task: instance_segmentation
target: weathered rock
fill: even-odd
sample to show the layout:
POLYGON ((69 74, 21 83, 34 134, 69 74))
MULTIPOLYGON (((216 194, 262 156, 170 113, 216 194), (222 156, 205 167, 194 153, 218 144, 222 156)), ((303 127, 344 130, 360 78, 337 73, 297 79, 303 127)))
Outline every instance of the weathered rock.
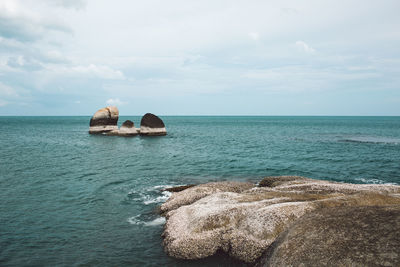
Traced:
POLYGON ((190 185, 186 185, 171 187, 160 190, 162 191, 175 192, 179 192, 189 188, 195 186, 195 184, 188 184, 190 185))
POLYGON ((140 133, 141 135, 150 136, 159 136, 166 135, 167 133, 165 126, 163 122, 159 117, 155 115, 150 113, 146 113, 142 118, 141 120, 140 133))
POLYGON ((256 266, 313 266, 317 264, 321 266, 400 266, 400 204, 391 206, 353 207, 338 207, 322 209, 304 216, 298 220, 273 243, 256 266))
POLYGON ((362 185, 338 183, 291 176, 270 179, 269 186, 261 187, 246 183, 221 182, 195 186, 174 194, 171 198, 161 206, 161 210, 166 216, 167 221, 163 235, 165 251, 169 255, 177 258, 190 259, 198 259, 213 255, 217 250, 222 250, 235 258, 252 264, 260 257, 285 229, 299 218, 320 209, 339 207, 359 207, 393 205, 400 205, 400 186, 388 185, 362 185))
POLYGON ((134 123, 132 121, 128 120, 126 120, 122 125, 119 130, 118 133, 119 136, 135 136, 139 134, 139 133, 138 129, 134 127, 134 123))
POLYGON ((303 181, 307 180, 311 180, 311 179, 303 177, 297 176, 268 176, 270 177, 266 177, 261 181, 260 181, 258 186, 261 187, 274 187, 280 185, 284 183, 288 185, 290 183, 294 183, 294 184, 303 182, 303 181))
POLYGON ((184 205, 188 205, 193 203, 198 200, 209 195, 219 192, 234 192, 238 193, 251 188, 255 186, 255 185, 251 183, 235 182, 213 182, 199 185, 188 188, 180 192, 175 193, 161 206, 160 211, 164 213, 177 208, 184 205))
POLYGON ((93 116, 90 121, 90 125, 89 132, 91 134, 95 134, 106 133, 111 131, 118 130, 118 126, 117 125, 119 113, 118 108, 113 106, 108 106, 110 107, 103 108, 97 111, 93 116))

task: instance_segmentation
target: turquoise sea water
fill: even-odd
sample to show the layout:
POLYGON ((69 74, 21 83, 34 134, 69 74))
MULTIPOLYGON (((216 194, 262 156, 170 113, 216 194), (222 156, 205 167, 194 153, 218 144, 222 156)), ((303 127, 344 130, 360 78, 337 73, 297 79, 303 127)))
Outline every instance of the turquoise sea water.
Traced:
MULTIPOLYGON (((168 196, 160 192, 161 188, 168 186, 226 180, 259 181, 263 176, 278 175, 299 175, 314 178, 355 183, 391 183, 400 184, 400 117, 174 117, 164 116, 168 134, 164 137, 140 137, 126 138, 88 135, 89 117, 0 117, 0 266, 76 266, 188 266, 226 266, 238 264, 221 255, 205 260, 192 262, 172 259, 164 254, 161 236, 164 220, 157 215, 156 209, 168 196)), ((141 117, 120 117, 119 124, 129 118, 138 125, 141 117)))

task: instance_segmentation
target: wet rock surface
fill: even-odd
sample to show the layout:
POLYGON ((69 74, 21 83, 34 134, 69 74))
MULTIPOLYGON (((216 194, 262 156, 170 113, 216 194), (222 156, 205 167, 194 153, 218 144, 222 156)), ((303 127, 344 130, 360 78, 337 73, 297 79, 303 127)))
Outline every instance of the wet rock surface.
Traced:
POLYGON ((166 135, 167 133, 164 123, 159 117, 155 115, 150 113, 146 113, 142 118, 141 120, 140 129, 140 133, 141 135, 150 136, 159 136, 166 135))
MULTIPOLYGON (((352 208, 359 208, 359 219, 364 211, 378 207, 398 207, 400 203, 400 186, 390 185, 368 185, 337 183, 294 176, 283 176, 281 177, 266 177, 258 188, 255 184, 236 182, 218 182, 195 186, 173 194, 169 200, 162 205, 160 209, 167 219, 163 235, 165 252, 169 255, 177 258, 188 259, 197 259, 210 256, 221 250, 235 258, 248 263, 255 263, 266 251, 271 250, 285 231, 290 231, 292 225, 304 216, 313 214, 318 211, 326 210, 327 214, 335 214, 335 209, 352 208)), ((345 223, 343 214, 336 223, 331 222, 331 227, 345 223)), ((284 249, 268 255, 285 255, 284 249)), ((299 238, 293 246, 301 246, 301 234, 299 238)), ((313 242, 309 241, 307 249, 312 249, 313 242)), ((295 262, 297 266, 302 262, 295 262)), ((382 211, 383 216, 388 216, 382 211)), ((394 227, 388 229, 394 231, 394 227)))

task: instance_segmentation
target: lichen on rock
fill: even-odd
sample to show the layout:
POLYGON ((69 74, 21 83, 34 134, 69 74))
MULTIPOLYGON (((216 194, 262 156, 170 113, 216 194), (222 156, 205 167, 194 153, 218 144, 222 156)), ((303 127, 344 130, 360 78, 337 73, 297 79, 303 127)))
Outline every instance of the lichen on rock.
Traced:
POLYGON ((290 225, 306 214, 310 214, 318 210, 340 207, 365 207, 395 205, 400 205, 400 187, 393 185, 362 185, 338 183, 293 176, 267 177, 264 188, 251 183, 231 182, 221 182, 211 183, 195 186, 173 194, 171 198, 161 206, 161 211, 167 219, 163 235, 165 252, 169 255, 177 258, 190 259, 198 259, 213 255, 219 250, 223 250, 231 256, 248 263, 254 263, 277 239, 290 225))

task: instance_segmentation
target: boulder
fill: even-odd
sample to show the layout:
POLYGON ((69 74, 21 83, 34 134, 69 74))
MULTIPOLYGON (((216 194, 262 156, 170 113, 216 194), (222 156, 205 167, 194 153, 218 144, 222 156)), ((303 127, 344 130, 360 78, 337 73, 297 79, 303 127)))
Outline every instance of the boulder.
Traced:
POLYGON ((117 107, 111 106, 109 106, 98 110, 93 116, 90 121, 90 125, 89 132, 91 134, 98 134, 105 133, 113 131, 118 130, 117 121, 118 123, 119 112, 117 107))
MULTIPOLYGON (((210 256, 219 251, 224 251, 234 258, 249 263, 255 263, 286 229, 301 217, 319 210, 338 207, 362 207, 367 211, 370 207, 381 206, 400 206, 400 186, 390 185, 366 185, 338 183, 293 176, 286 176, 282 177, 271 177, 264 181, 266 187, 258 187, 254 184, 234 182, 225 182, 211 183, 195 186, 173 194, 170 199, 161 206, 161 211, 166 217, 166 223, 163 234, 163 242, 166 253, 171 256, 183 259, 198 259, 210 256)), ((363 250, 357 252, 362 254, 363 250)))
POLYGON ((400 266, 400 205, 387 206, 353 207, 344 206, 322 209, 304 216, 282 233, 259 261, 257 266, 313 266, 317 263, 321 266, 400 266))
POLYGON ((140 131, 140 135, 149 136, 160 136, 165 135, 167 134, 165 126, 163 122, 159 117, 155 115, 150 113, 146 113, 142 118, 141 120, 140 131))
POLYGON ((138 129, 134 127, 134 123, 132 121, 128 120, 126 120, 122 125, 119 130, 118 133, 119 136, 135 136, 139 134, 139 133, 138 129))

